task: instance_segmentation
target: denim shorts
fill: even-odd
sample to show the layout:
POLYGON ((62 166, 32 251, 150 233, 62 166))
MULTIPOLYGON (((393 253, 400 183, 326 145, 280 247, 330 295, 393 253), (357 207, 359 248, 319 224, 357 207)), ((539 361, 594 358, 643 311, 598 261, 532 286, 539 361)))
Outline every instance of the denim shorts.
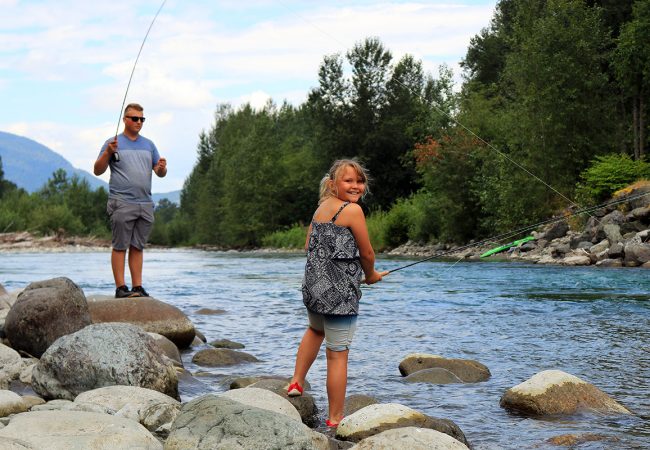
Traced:
POLYGON ((308 310, 309 326, 315 330, 325 334, 326 348, 332 351, 338 352, 348 350, 351 344, 353 336, 357 326, 357 315, 352 315, 348 316, 324 315, 312 312, 308 310))

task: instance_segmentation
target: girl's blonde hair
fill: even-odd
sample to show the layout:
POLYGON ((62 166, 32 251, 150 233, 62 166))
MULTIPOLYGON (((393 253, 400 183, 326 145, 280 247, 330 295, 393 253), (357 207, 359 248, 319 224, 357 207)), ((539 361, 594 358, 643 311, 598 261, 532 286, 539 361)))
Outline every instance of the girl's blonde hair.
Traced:
POLYGON ((366 186, 362 198, 364 198, 369 191, 368 185, 369 183, 369 177, 365 168, 355 159, 342 159, 334 161, 327 174, 321 179, 320 188, 319 204, 331 197, 337 197, 335 182, 342 174, 346 167, 352 167, 362 180, 366 186))

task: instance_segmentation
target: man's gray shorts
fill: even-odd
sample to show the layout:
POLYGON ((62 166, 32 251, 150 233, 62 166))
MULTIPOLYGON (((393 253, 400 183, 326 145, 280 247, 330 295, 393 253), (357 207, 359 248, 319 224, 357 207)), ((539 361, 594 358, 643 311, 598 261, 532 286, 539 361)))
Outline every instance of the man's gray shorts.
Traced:
POLYGON ((154 208, 152 203, 146 204, 127 203, 116 199, 109 199, 107 205, 107 212, 110 218, 112 233, 112 246, 114 250, 122 251, 127 249, 131 246, 139 250, 143 250, 152 228, 154 220, 154 208))

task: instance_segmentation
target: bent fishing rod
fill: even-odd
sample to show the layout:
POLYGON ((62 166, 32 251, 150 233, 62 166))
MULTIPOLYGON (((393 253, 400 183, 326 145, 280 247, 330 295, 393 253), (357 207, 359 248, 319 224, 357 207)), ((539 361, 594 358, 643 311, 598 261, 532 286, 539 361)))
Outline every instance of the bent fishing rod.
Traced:
MULTIPOLYGON (((119 114, 117 124, 115 135, 116 140, 119 130, 120 122, 122 118, 123 110, 133 76, 140 56, 146 41, 153 26, 158 16, 165 4, 167 0, 163 0, 163 1, 150 24, 142 42, 137 55, 129 78, 119 114)), ((116 151, 113 155, 113 160, 116 162, 120 161, 119 153, 116 151)))
POLYGON ((388 271, 388 274, 434 259, 439 258, 471 248, 480 246, 489 243, 498 243, 502 241, 509 240, 513 237, 524 232, 533 230, 541 226, 559 222, 574 216, 585 214, 590 214, 602 208, 624 203, 650 195, 650 191, 632 196, 580 209, 569 214, 564 215, 545 220, 519 229, 503 233, 499 235, 493 236, 474 243, 467 244, 450 250, 436 253, 431 256, 388 271))

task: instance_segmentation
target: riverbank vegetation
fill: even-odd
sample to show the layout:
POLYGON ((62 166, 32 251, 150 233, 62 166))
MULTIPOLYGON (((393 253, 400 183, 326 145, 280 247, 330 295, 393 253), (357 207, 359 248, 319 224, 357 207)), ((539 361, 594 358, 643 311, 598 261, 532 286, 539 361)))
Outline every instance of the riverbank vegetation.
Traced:
MULTIPOLYGON (((204 244, 232 248, 267 246, 303 248, 307 224, 316 206, 319 180, 335 158, 356 157, 366 165, 372 177, 371 193, 365 202, 372 241, 379 251, 411 241, 464 243, 534 223, 576 203, 583 207, 600 202, 625 185, 650 176, 645 156, 648 140, 647 99, 650 88, 650 0, 599 1, 573 0, 500 0, 489 25, 472 39, 462 62, 463 84, 455 87, 453 72, 443 64, 435 75, 426 72, 421 61, 408 54, 397 58, 378 38, 367 38, 343 53, 324 56, 318 72, 318 85, 311 90, 305 103, 298 105, 268 103, 263 109, 218 105, 213 126, 200 136, 196 165, 184 185, 179 206, 164 201, 158 206, 152 242, 165 245, 204 244)), ((101 227, 92 212, 88 218, 67 219, 66 226, 95 233, 101 227)), ((0 209, 0 229, 28 221, 7 220, 3 199, 0 209)), ((72 209, 70 195, 57 202, 72 209)))

